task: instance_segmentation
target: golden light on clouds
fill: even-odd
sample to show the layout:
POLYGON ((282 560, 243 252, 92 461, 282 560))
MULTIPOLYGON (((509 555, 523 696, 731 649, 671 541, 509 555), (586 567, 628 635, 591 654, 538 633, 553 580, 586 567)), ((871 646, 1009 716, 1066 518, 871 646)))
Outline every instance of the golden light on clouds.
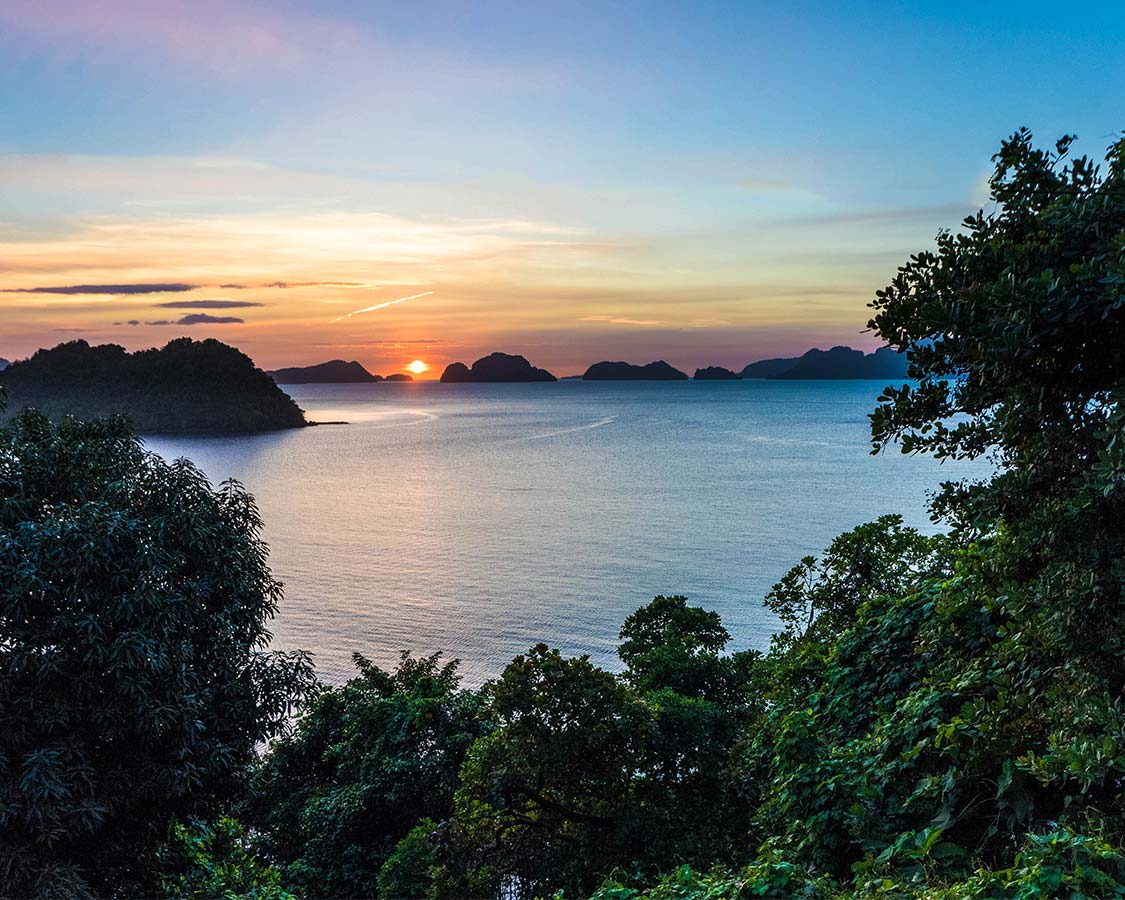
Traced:
POLYGON ((177 336, 212 337, 237 345, 265 368, 312 364, 336 357, 358 358, 372 371, 400 371, 416 353, 436 370, 455 360, 470 362, 494 350, 521 353, 549 368, 578 371, 599 358, 667 358, 684 366, 730 363, 845 338, 863 323, 871 288, 882 283, 833 256, 802 245, 796 255, 776 226, 761 231, 648 232, 636 220, 573 226, 552 202, 534 216, 508 208, 508 215, 480 216, 475 194, 458 207, 454 190, 443 184, 425 212, 396 212, 394 185, 323 177, 242 163, 218 165, 197 159, 0 158, 0 183, 18 187, 29 209, 59 190, 100 212, 69 212, 18 223, 0 218, 0 356, 15 359, 67 339, 120 343, 131 349, 160 345, 177 336), (51 286, 120 285, 122 293, 40 292, 51 286), (328 193, 355 196, 355 208, 327 209, 319 205, 328 193), (173 296, 137 287, 177 282, 188 288, 173 296))

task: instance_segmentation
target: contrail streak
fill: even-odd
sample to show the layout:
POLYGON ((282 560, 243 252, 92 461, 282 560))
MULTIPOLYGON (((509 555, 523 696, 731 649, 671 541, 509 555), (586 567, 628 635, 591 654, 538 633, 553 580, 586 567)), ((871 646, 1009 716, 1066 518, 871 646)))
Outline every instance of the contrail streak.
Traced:
POLYGON ((337 322, 356 315, 381 309, 410 300, 420 298, 435 293, 431 290, 425 292, 396 299, 359 309, 336 318, 332 322, 337 322))

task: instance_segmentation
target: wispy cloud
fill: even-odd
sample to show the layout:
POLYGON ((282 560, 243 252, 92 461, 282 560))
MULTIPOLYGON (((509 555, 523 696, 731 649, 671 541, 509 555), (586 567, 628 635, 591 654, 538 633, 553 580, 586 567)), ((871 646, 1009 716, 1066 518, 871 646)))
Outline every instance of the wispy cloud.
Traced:
MULTIPOLYGON (((18 38, 20 44, 73 65, 87 60, 99 65, 110 59, 161 71, 178 68, 199 77, 238 81, 256 79, 299 78, 306 89, 327 71, 340 78, 346 71, 352 85, 420 90, 475 85, 522 90, 555 83, 567 74, 548 62, 532 64, 452 48, 439 41, 429 45, 394 39, 379 28, 321 4, 272 3, 267 0, 89 0, 5 0, 0 5, 0 32, 18 38), (427 59, 423 72, 415 63, 424 52, 427 59)), ((219 157, 202 161, 200 169, 247 168, 245 159, 219 157)), ((336 81, 332 95, 341 94, 336 81)))
POLYGON ((376 289, 378 285, 366 282, 342 281, 310 281, 296 282, 276 281, 267 283, 262 286, 269 288, 287 289, 313 287, 334 287, 358 289, 376 289))
POLYGON ((224 309, 233 308, 260 307, 265 305, 259 302, 245 301, 236 301, 219 299, 211 300, 196 300, 174 301, 156 304, 157 307, 168 308, 224 309))
POLYGON ((306 63, 320 54, 356 50, 364 44, 361 33, 346 24, 295 10, 237 0, 196 0, 191 4, 166 0, 99 0, 98 4, 79 0, 8 0, 0 6, 0 20, 7 29, 61 50, 74 44, 85 54, 107 49, 154 61, 160 58, 218 75, 238 75, 260 70, 280 70, 306 63))
POLYGON ((852 210, 847 210, 834 213, 794 217, 788 220, 791 224, 804 225, 844 225, 878 223, 925 222, 930 221, 947 224, 954 224, 977 210, 968 202, 957 202, 923 206, 913 206, 852 210))
POLYGON ((334 319, 333 322, 337 322, 357 315, 374 311, 402 303, 411 300, 431 295, 435 292, 431 290, 416 294, 384 302, 356 310, 334 319))
POLYGON ((599 322, 608 324, 621 325, 644 327, 655 327, 666 326, 669 324, 666 320, 646 319, 637 319, 620 316, 598 315, 591 315, 587 316, 578 317, 577 321, 590 322, 599 322))
POLYGON ((240 290, 253 288, 274 289, 294 289, 319 287, 332 288, 359 289, 373 290, 379 288, 378 284, 368 282, 346 281, 278 281, 265 282, 257 285, 234 283, 226 283, 217 285, 221 289, 229 289, 240 290))

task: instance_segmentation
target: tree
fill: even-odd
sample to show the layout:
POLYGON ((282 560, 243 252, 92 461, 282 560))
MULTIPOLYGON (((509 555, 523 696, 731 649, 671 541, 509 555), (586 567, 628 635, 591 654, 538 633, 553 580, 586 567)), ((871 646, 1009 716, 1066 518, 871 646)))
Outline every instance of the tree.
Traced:
POLYGON ((1051 152, 1033 147, 1031 132, 1022 129, 1001 145, 990 184, 994 211, 965 218, 961 233, 940 233, 936 250, 917 253, 876 298, 870 327, 892 346, 909 353, 911 377, 919 383, 886 390, 872 419, 875 451, 899 441, 906 452, 928 452, 938 457, 971 458, 992 453, 1002 470, 983 487, 949 486, 942 507, 985 531, 1000 520, 1042 522, 1064 510, 1052 508, 1043 517, 1043 505, 1063 497, 1080 499, 1082 506, 1039 535, 1054 554, 1056 537, 1065 541, 1116 512, 1125 451, 1114 438, 1122 429, 1125 379, 1125 138, 1108 148, 1105 173, 1085 156, 1067 161, 1073 137, 1062 137, 1051 152))
POLYGON ((176 823, 167 842, 157 850, 155 866, 157 870, 156 879, 163 896, 172 900, 208 900, 219 896, 227 900, 297 900, 294 896, 282 888, 278 872, 258 861, 249 851, 249 843, 242 825, 231 817, 223 816, 214 822, 192 819, 188 824, 176 823))
MULTIPOLYGON (((459 688, 458 661, 441 662, 440 653, 417 659, 404 652, 397 670, 388 673, 355 654, 359 675, 340 688, 323 688, 308 705, 295 731, 274 743, 253 774, 241 814, 255 829, 259 851, 280 868, 287 883, 310 897, 374 897, 381 891, 380 871, 397 846, 423 820, 444 820, 451 814, 458 773, 470 744, 486 730, 479 694, 459 688)), ((421 842, 418 837, 399 852, 399 864, 421 842)), ((384 878, 403 877, 395 867, 384 878)))
POLYGON ((653 720, 633 781, 628 815, 633 828, 644 834, 645 850, 629 862, 634 865, 667 865, 670 859, 703 865, 738 861, 750 850, 749 831, 752 809, 738 793, 735 748, 744 731, 763 716, 760 653, 751 650, 728 655, 723 652, 730 638, 717 613, 689 605, 684 596, 660 596, 625 619, 620 633, 619 656, 627 667, 623 678, 641 693, 653 720))
POLYGON ((824 641, 848 626, 862 603, 880 594, 893 595, 905 592, 922 577, 939 575, 942 571, 941 539, 927 537, 903 525, 900 515, 887 515, 835 538, 819 563, 813 556, 806 557, 773 586, 765 601, 766 607, 776 615, 785 627, 778 635, 782 640, 808 636, 824 641))
POLYGON ((1051 152, 1036 150, 1023 130, 1002 145, 992 183, 995 211, 968 218, 960 234, 941 233, 936 251, 914 255, 875 301, 874 330, 909 356, 915 384, 886 390, 871 420, 876 451, 898 441, 904 450, 957 458, 992 457, 997 475, 978 483, 945 485, 934 509, 954 526, 948 538, 924 539, 888 517, 836 540, 821 564, 808 558, 776 586, 768 601, 787 627, 771 653, 767 716, 746 757, 762 788, 755 823, 770 850, 814 873, 916 881, 966 878, 975 866, 1001 873, 1037 856, 1048 835, 1061 856, 1090 851, 1117 868, 1125 832, 1125 759, 1119 749, 1125 729, 1122 624, 1125 607, 1125 513, 1122 396, 1125 386, 1123 142, 1110 147, 1106 177, 1087 159, 1067 163, 1068 137, 1051 152))
POLYGON ((145 450, 124 420, 49 423, 40 413, 23 412, 0 435, 0 895, 103 894, 136 890, 147 854, 166 833, 171 821, 208 811, 234 791, 256 745, 278 731, 311 681, 310 666, 301 654, 268 653, 266 624, 276 610, 281 587, 271 576, 254 501, 234 482, 215 490, 187 460, 168 464, 145 450))
POLYGON ((717 614, 688 606, 683 597, 660 597, 625 620, 620 654, 631 664, 623 679, 592 665, 587 657, 568 658, 542 644, 517 657, 487 690, 492 731, 474 744, 464 766, 453 819, 440 842, 444 869, 437 881, 448 894, 489 893, 513 884, 522 896, 542 896, 561 888, 572 894, 590 890, 614 869, 653 873, 676 860, 701 865, 733 862, 748 850, 749 810, 733 788, 734 748, 750 717, 761 714, 748 687, 757 655, 719 656, 728 638, 717 614))
POLYGON ((746 657, 724 657, 720 655, 731 638, 717 613, 688 605, 684 596, 657 596, 651 603, 628 616, 619 634, 618 656, 627 667, 626 676, 637 689, 643 691, 669 689, 685 696, 702 697, 720 702, 740 698, 745 678, 741 668, 746 664, 746 657))
MULTIPOLYGON (((908 352, 916 385, 886 390, 872 419, 876 450, 899 441, 906 452, 924 451, 943 457, 993 456, 998 475, 982 484, 947 484, 937 507, 965 534, 995 537, 992 579, 1003 602, 993 601, 1013 665, 1011 689, 1033 705, 1044 733, 1015 771, 1028 770, 1074 816, 1087 808, 1122 815, 1121 781, 1125 760, 1095 751, 1106 740, 1117 742, 1122 720, 1119 699, 1125 692, 1122 627, 1125 604, 1125 227, 1125 137, 1108 147, 1104 168, 1086 157, 1069 158, 1073 138, 1063 136, 1050 151, 1036 148, 1026 128, 1001 144, 991 184, 995 210, 966 219, 961 234, 940 234, 936 251, 913 256, 875 301, 872 327, 894 346, 908 352)), ((1125 837, 1125 823, 1117 819, 1116 833, 1125 837)))
POLYGON ((423 819, 397 844, 394 850, 380 868, 378 879, 380 900, 422 900, 430 894, 433 878, 433 871, 437 864, 437 859, 434 835, 438 826, 431 819, 423 819))
POLYGON ((546 895, 561 887, 573 893, 591 889, 609 869, 638 855, 633 835, 625 827, 631 784, 652 724, 650 714, 639 697, 611 674, 595 667, 587 657, 569 658, 542 644, 515 658, 489 689, 489 717, 496 728, 474 744, 464 766, 450 835, 445 840, 445 891, 463 894, 483 890, 493 893, 508 882, 518 883, 521 897, 546 895))

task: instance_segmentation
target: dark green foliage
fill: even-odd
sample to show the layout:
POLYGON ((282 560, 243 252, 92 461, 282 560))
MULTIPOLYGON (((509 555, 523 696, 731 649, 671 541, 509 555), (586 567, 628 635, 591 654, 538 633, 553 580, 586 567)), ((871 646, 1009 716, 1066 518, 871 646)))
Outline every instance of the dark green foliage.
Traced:
MULTIPOLYGON (((1104 502, 1115 503, 1114 488, 1123 470, 1121 450, 1113 438, 1122 425, 1120 401, 1125 382, 1125 139, 1109 148, 1105 175, 1086 157, 1066 161, 1072 138, 1061 139, 1052 153, 1034 148, 1025 129, 1002 144, 991 186, 997 211, 965 219, 962 232, 940 234, 936 250, 917 254, 878 295, 871 325, 888 343, 910 354, 912 376, 920 383, 886 391, 872 421, 876 449, 898 441, 907 452, 928 452, 940 457, 971 457, 991 452, 1005 469, 981 491, 947 490, 945 500, 984 528, 1001 517, 1011 524, 1030 519, 1042 525, 1041 506, 1045 500, 1081 496, 1085 515, 1106 524, 1104 502)), ((1059 537, 1067 538, 1075 521, 1069 516, 1059 524, 1059 537)), ((1057 529, 1050 528, 1041 537, 1053 544, 1057 529)))
POLYGON ((201 342, 179 337, 162 348, 129 353, 116 344, 92 347, 82 339, 37 352, 29 359, 12 364, 0 374, 0 382, 6 387, 11 413, 34 406, 55 421, 67 416, 87 419, 125 414, 140 433, 183 432, 250 432, 297 427, 307 424, 299 407, 243 353, 212 338, 201 342))
POLYGON ((236 483, 212 490, 203 475, 185 460, 170 464, 145 451, 124 420, 51 424, 37 412, 24 412, 0 436, 0 895, 69 894, 122 890, 139 878, 144 855, 172 821, 204 810, 237 788, 242 766, 253 756, 255 745, 278 730, 312 676, 304 658, 264 652, 267 620, 274 614, 281 588, 270 575, 253 502, 236 483))
POLYGON ((967 219, 962 234, 941 234, 936 251, 915 255, 876 301, 872 328, 893 347, 908 352, 916 385, 887 389, 872 420, 876 450, 898 441, 904 450, 960 459, 988 455, 998 464, 997 476, 979 484, 946 484, 934 507, 954 528, 946 538, 925 539, 888 517, 836 540, 821 562, 807 558, 775 587, 767 602, 786 626, 763 663, 766 713, 743 745, 743 787, 756 809, 754 828, 761 841, 756 864, 740 874, 679 872, 648 896, 792 896, 983 897, 1125 896, 1125 526, 1125 294, 1125 141, 1110 147, 1105 176, 1085 158, 1066 164, 1069 138, 1045 153, 1020 131, 996 155, 992 212, 967 219), (763 883, 755 868, 770 860, 784 862, 793 884, 763 883))
POLYGON ((688 605, 684 596, 658 596, 648 605, 631 614, 622 625, 618 655, 627 668, 630 681, 640 691, 670 689, 689 696, 718 698, 729 692, 729 680, 737 678, 731 660, 719 656, 730 638, 717 613, 688 605))
POLYGON ((705 875, 685 866, 670 872, 649 888, 640 889, 615 881, 606 881, 591 900, 750 900, 757 897, 778 900, 977 900, 1053 900, 1057 898, 1112 898, 1125 896, 1125 856, 1100 840, 1059 831, 1030 837, 1016 855, 1012 866, 999 870, 980 869, 962 879, 952 881, 935 878, 920 880, 879 877, 859 877, 855 885, 842 887, 825 876, 813 877, 808 871, 773 854, 766 854, 750 865, 739 870, 719 869, 705 875))
POLYGON ((620 655, 629 667, 623 679, 596 668, 585 658, 569 659, 541 644, 514 661, 487 691, 494 730, 474 745, 462 774, 446 860, 469 877, 465 883, 450 880, 450 891, 495 890, 509 878, 525 895, 587 890, 614 868, 653 873, 676 859, 704 865, 737 859, 748 850, 749 811, 732 789, 733 748, 747 722, 759 711, 746 684, 754 656, 721 657, 728 636, 717 615, 687 605, 683 597, 659 597, 626 621, 620 655))
POLYGON ((397 845, 423 818, 439 821, 449 818, 460 767, 471 742, 484 731, 479 695, 458 688, 457 661, 441 663, 439 655, 415 659, 405 653, 395 672, 385 672, 357 655, 358 676, 339 689, 324 688, 308 706, 295 732, 273 746, 252 777, 243 819, 254 824, 262 854, 277 864, 289 885, 310 897, 374 897, 379 891, 380 870, 397 845))
POLYGON ((430 894, 433 882, 433 871, 437 864, 435 837, 438 825, 429 819, 423 819, 396 845, 394 850, 381 867, 378 878, 380 900, 421 900, 430 894))
POLYGON ((214 823, 194 819, 187 825, 176 823, 169 839, 157 852, 155 866, 157 874, 155 879, 162 895, 170 900, 209 900, 220 897, 226 900, 295 900, 294 896, 282 888, 277 871, 259 862, 250 852, 244 828, 237 821, 227 817, 221 817, 214 823))
POLYGON ((640 676, 643 670, 648 669, 654 654, 674 648, 687 657, 695 657, 701 654, 716 654, 722 651, 730 638, 717 613, 687 605, 687 598, 681 595, 666 597, 662 595, 656 597, 651 603, 628 616, 621 628, 618 655, 635 676, 640 676))
POLYGON ((590 873, 605 871, 635 851, 624 822, 633 772, 642 754, 652 719, 641 700, 611 674, 594 667, 586 658, 568 659, 540 644, 524 656, 517 656, 489 691, 490 715, 497 728, 474 745, 464 769, 456 803, 457 846, 466 856, 456 861, 467 869, 485 869, 497 890, 502 876, 515 877, 527 892, 544 893, 563 886, 575 891, 590 886, 590 873))
POLYGON ((894 345, 909 351, 918 387, 887 391, 872 421, 877 447, 899 440, 904 449, 957 458, 991 453, 1001 467, 997 477, 982 485, 948 485, 938 504, 966 534, 993 534, 995 547, 950 611, 966 617, 980 635, 974 654, 983 656, 981 675, 1004 672, 997 705, 983 688, 990 715, 1019 714, 1021 737, 1005 770, 993 774, 1023 820, 1077 819, 1087 810, 1103 818, 1118 841, 1125 837, 1125 806, 1119 790, 1125 759, 1104 749, 1121 741, 1125 687, 1125 527, 1125 406, 1125 139, 1109 147, 1104 172, 1086 157, 1067 161, 1071 138, 1062 138, 1051 152, 1036 149, 1026 129, 1002 144, 991 186, 998 211, 966 220, 962 234, 940 236, 937 251, 914 257, 876 302, 873 326, 894 345))

